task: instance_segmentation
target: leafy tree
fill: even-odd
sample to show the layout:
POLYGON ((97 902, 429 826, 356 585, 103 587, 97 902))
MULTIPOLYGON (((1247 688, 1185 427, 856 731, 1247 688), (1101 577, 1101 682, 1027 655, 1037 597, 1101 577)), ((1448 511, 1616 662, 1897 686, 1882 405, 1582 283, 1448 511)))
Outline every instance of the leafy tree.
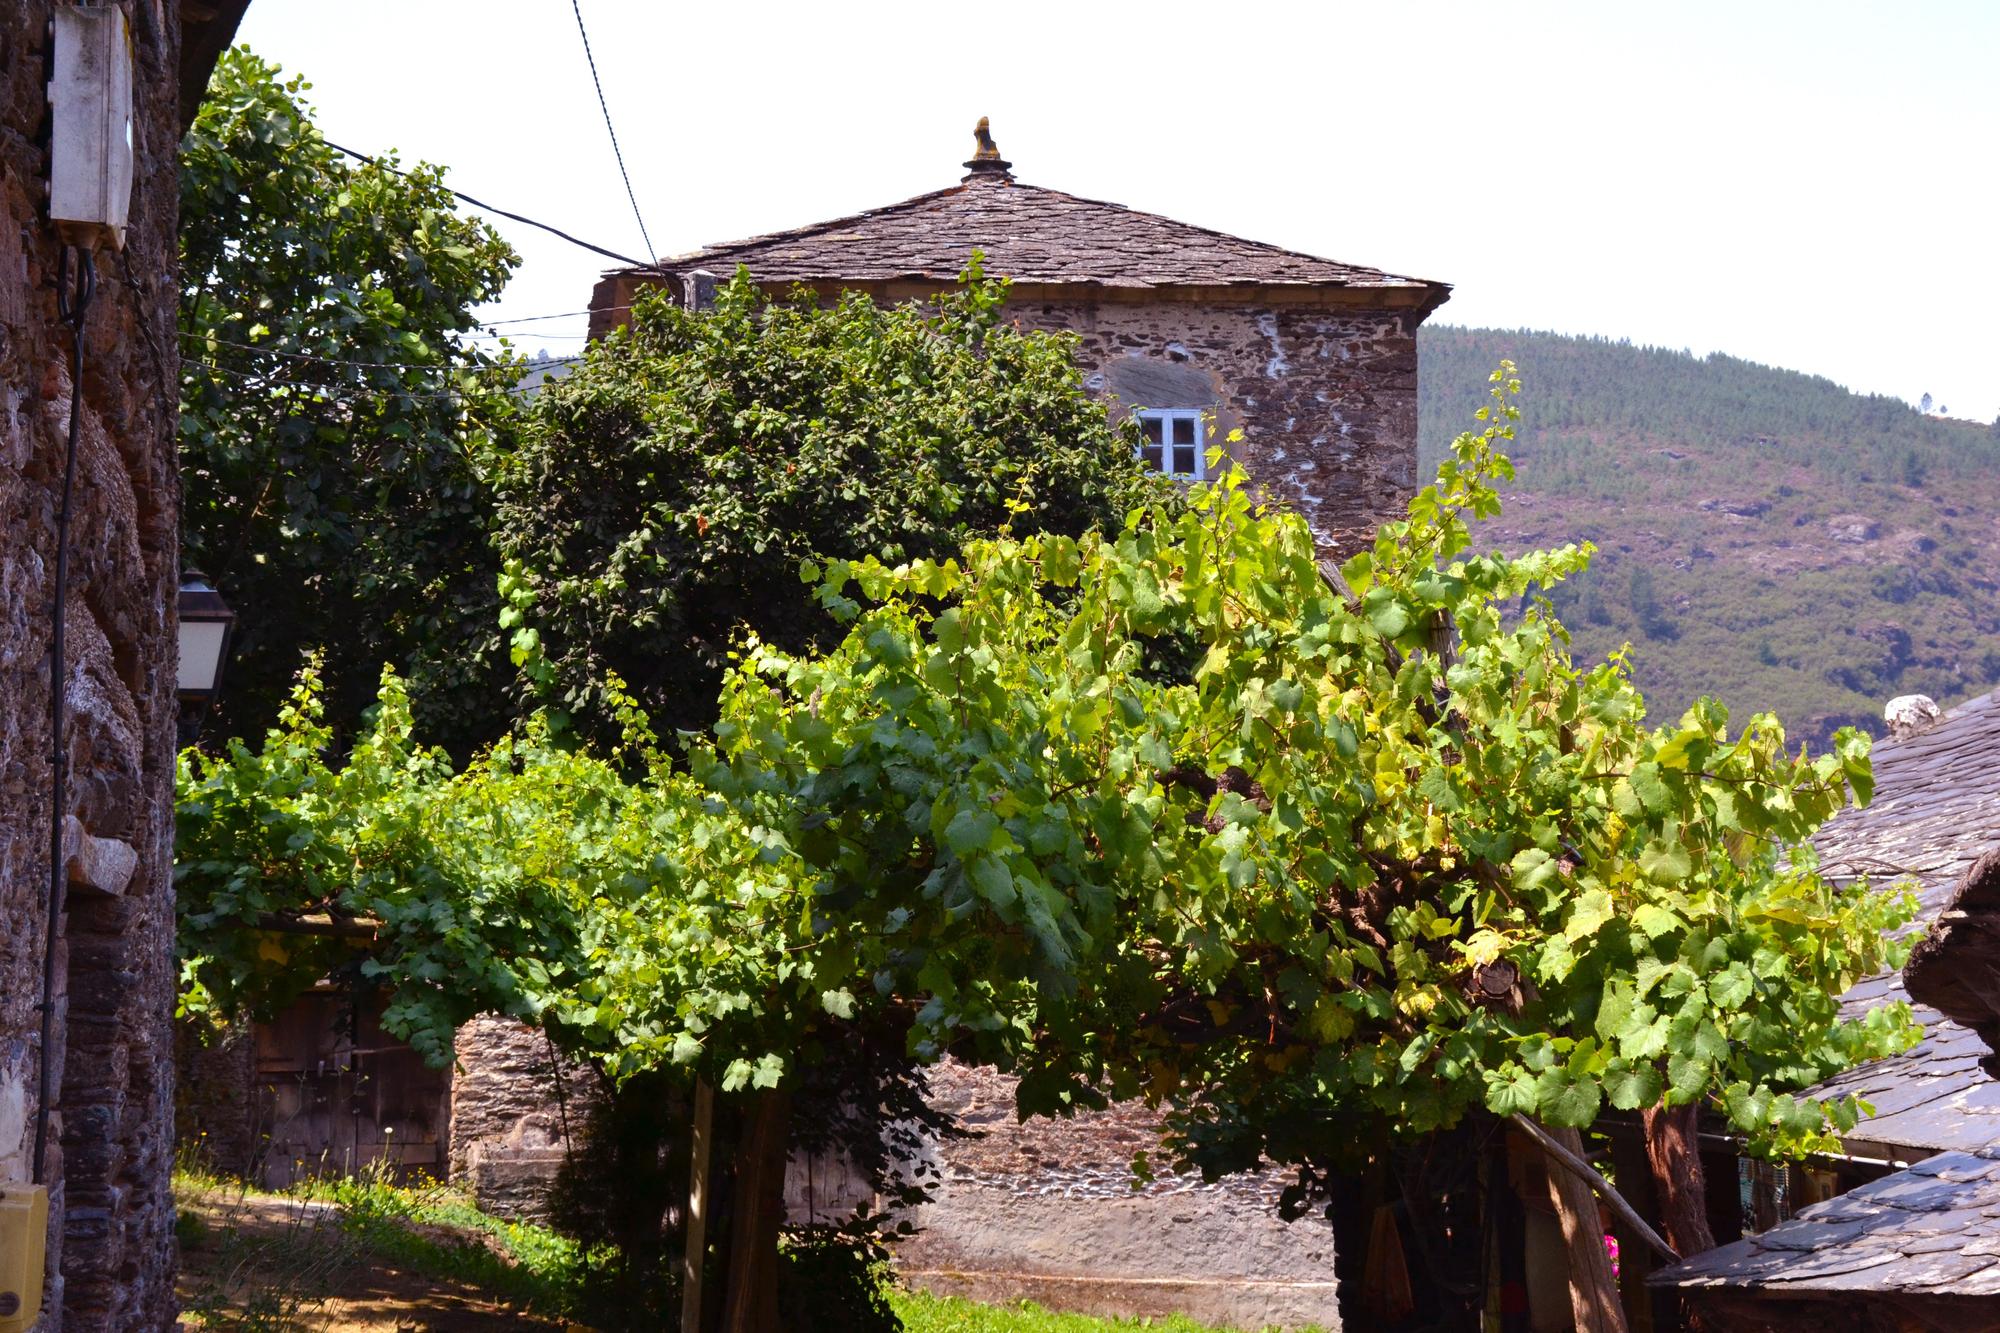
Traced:
POLYGON ((592 346, 581 365, 537 396, 516 454, 499 470, 500 537, 517 656, 550 687, 557 703, 604 723, 603 679, 615 671, 657 721, 671 727, 706 728, 728 657, 743 630, 795 651, 839 634, 796 577, 801 559, 874 556, 890 561, 953 554, 968 535, 993 532, 1005 522, 1072 535, 1118 521, 1141 497, 1165 493, 1134 458, 1136 437, 1113 425, 1077 381, 1072 338, 1022 332, 1001 322, 1006 283, 984 279, 975 256, 964 287, 933 305, 883 308, 854 292, 827 308, 806 292, 787 302, 768 301, 741 271, 706 312, 690 312, 657 297, 640 300, 627 330, 592 346))
POLYGON ((1651 639, 1671 639, 1676 636, 1677 629, 1659 599, 1655 586, 1652 571, 1643 565, 1633 564, 1628 579, 1628 602, 1643 631, 1651 639))
POLYGON ((1469 522, 1495 513, 1515 385, 1502 374, 1485 430, 1460 436, 1436 481, 1329 585, 1301 520, 1255 508, 1235 478, 1131 515, 1117 534, 999 536, 942 561, 839 561, 809 574, 847 634, 823 654, 752 644, 725 681, 719 724, 683 770, 666 760, 614 679, 605 689, 626 740, 602 758, 552 744, 537 723, 455 775, 413 743, 397 684, 344 771, 319 764, 304 709, 257 755, 242 747, 184 769, 183 908, 190 976, 220 995, 285 964, 245 930, 265 911, 321 907, 382 922, 370 970, 396 993, 384 1023, 439 1056, 463 1014, 496 1007, 536 1021, 624 1078, 660 1070, 778 1095, 845 1022, 892 1025, 925 1058, 951 1048, 1019 1070, 1022 1111, 1052 1113, 1138 1094, 1178 1109, 1182 1151, 1211 1168, 1331 1160, 1367 1126, 1416 1135, 1489 1114, 1580 1128, 1602 1111, 1709 1107, 1761 1154, 1827 1149, 1863 1108, 1793 1095, 1827 1074, 1915 1039, 1907 1005, 1842 1020, 1836 997, 1858 979, 1901 962, 1913 898, 1822 880, 1805 839, 1850 797, 1869 795, 1868 740, 1847 732, 1829 755, 1793 754, 1776 719, 1757 716, 1737 735, 1712 701, 1652 730, 1621 659, 1579 667, 1546 604, 1513 614, 1524 594, 1584 568, 1587 548, 1510 558, 1469 554, 1469 522))
POLYGON ((475 324, 472 309, 497 295, 519 260, 489 225, 458 213, 439 168, 348 164, 313 127, 304 84, 240 48, 224 55, 183 145, 181 291, 184 560, 214 578, 239 613, 235 648, 214 732, 255 735, 273 720, 307 649, 326 646, 322 675, 342 730, 371 702, 381 663, 396 662, 409 676, 432 734, 458 742, 494 735, 502 701, 494 561, 486 541, 490 503, 474 456, 511 412, 512 365, 458 341, 475 324))
POLYGON ((1913 489, 1920 489, 1924 486, 1928 474, 1923 457, 1915 449, 1905 450, 1901 465, 1901 479, 1903 484, 1913 489))

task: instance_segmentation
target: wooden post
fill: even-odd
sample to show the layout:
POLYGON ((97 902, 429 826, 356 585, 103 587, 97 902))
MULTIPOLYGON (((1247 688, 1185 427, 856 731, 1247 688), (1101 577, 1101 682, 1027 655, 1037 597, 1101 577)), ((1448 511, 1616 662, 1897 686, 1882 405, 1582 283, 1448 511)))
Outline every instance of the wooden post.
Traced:
POLYGON ((1563 1157, 1564 1153, 1582 1162, 1582 1137, 1575 1128, 1551 1128, 1531 1123, 1538 1141, 1550 1140, 1548 1179, 1551 1198, 1558 1215, 1569 1256, 1569 1283, 1577 1333, 1628 1333, 1623 1309, 1604 1243, 1597 1202, 1592 1189, 1563 1157))
POLYGON ((1667 1240, 1681 1255, 1690 1256, 1716 1247, 1716 1241, 1708 1222, 1705 1178, 1698 1138, 1698 1106, 1692 1103, 1674 1107, 1649 1107, 1643 1111, 1644 1144, 1660 1204, 1660 1213, 1667 1240))
POLYGON ((695 1091, 688 1200, 685 1223, 682 1282, 683 1294, 681 1322, 682 1333, 701 1333, 703 1294, 702 1288, 706 1254, 706 1226, 709 1209, 710 1154, 713 1122, 713 1088, 704 1080, 697 1080, 695 1091))
POLYGON ((778 1245, 784 1214, 783 1184, 789 1154, 790 1092, 775 1090, 752 1094, 745 1129, 736 1156, 737 1169, 722 1327, 722 1333, 778 1333, 778 1245))
MULTIPOLYGON (((1646 1276, 1662 1266, 1662 1260, 1636 1231, 1620 1216, 1621 1268, 1619 1279, 1628 1323, 1633 1333, 1653 1333, 1655 1326, 1653 1293, 1646 1283, 1646 1276)), ((1642 1133, 1614 1131, 1611 1135, 1612 1158, 1619 1184, 1629 1203, 1645 1217, 1658 1217, 1658 1208, 1642 1133)))
POLYGON ((1668 1263, 1677 1263, 1682 1256, 1662 1239, 1636 1210, 1582 1155, 1580 1135, 1570 1131, 1566 1140, 1558 1140, 1556 1133, 1517 1112, 1510 1119, 1541 1147, 1554 1163, 1559 1164, 1600 1197, 1668 1263))

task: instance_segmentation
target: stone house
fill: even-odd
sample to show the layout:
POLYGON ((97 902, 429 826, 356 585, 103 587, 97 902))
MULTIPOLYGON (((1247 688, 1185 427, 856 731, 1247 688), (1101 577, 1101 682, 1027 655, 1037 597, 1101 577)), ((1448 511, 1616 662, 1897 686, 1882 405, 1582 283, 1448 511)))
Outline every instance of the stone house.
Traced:
POLYGON ((639 292, 663 288, 670 299, 697 307, 740 266, 773 294, 803 286, 827 298, 852 289, 885 303, 928 298, 953 285, 976 250, 983 254, 986 273, 1012 281, 1006 315, 1026 328, 1073 331, 1082 341, 1079 359, 1091 387, 1107 396, 1115 413, 1141 413, 1149 460, 1175 476, 1201 477, 1206 472, 1204 419, 1219 443, 1240 427, 1245 438, 1230 453, 1256 484, 1305 515, 1326 551, 1353 550, 1399 509, 1417 485, 1417 328, 1449 295, 1449 285, 1310 256, 1016 180, 981 121, 978 151, 957 185, 849 217, 698 250, 651 267, 607 273, 593 293, 591 331, 599 336, 622 322, 639 292))
POLYGON ((176 267, 180 130, 247 3, 146 0, 120 8, 130 29, 112 39, 131 60, 131 194, 121 253, 106 239, 96 253, 97 286, 82 306, 80 383, 71 370, 72 333, 58 306, 59 283, 75 298, 80 267, 49 219, 51 2, 28 0, 0 15, 0 96, 8 132, 0 140, 0 194, 9 215, 0 243, 0 1226, 10 1242, 0 1254, 0 1328, 125 1333, 172 1328, 174 1247, 171 1169, 172 860, 178 562, 176 267), (63 598, 64 800, 58 811, 52 695, 58 535, 73 405, 77 430, 63 598), (46 1229, 34 1189, 46 1186, 46 1229))

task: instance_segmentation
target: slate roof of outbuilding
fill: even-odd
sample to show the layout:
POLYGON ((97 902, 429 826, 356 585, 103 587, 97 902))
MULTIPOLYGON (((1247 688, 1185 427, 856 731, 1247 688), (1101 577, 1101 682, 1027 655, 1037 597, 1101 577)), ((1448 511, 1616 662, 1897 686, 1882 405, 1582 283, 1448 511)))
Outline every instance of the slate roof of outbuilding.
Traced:
MULTIPOLYGON (((983 251, 987 273, 1025 284, 1076 284, 1107 288, 1298 286, 1428 292, 1436 303, 1448 296, 1449 285, 1320 258, 1108 203, 1018 182, 1005 173, 975 174, 956 186, 815 225, 717 245, 662 261, 661 268, 677 272, 703 267, 725 277, 741 264, 763 283, 917 281, 949 283, 957 279, 974 249, 983 251)), ((643 277, 650 269, 625 270, 643 277)))
MULTIPOLYGON (((1825 873, 1843 880, 1866 874, 1876 885, 1888 885, 1907 874, 1917 882, 1923 922, 1934 921, 1977 858, 2000 843, 2000 690, 1951 709, 1930 728, 1908 739, 1881 742, 1874 751, 1875 797, 1869 807, 1844 811, 1814 838, 1825 873)), ((1927 1036, 1911 1051, 1851 1069, 1813 1090, 1818 1095, 1858 1094, 1875 1105, 1877 1113, 1848 1136, 1849 1151, 1908 1160, 1941 1150, 1981 1148, 2000 1141, 2000 1085, 1979 1067, 1988 1050, 1973 1032, 1920 1004, 1914 1008, 1927 1036)), ((1843 997, 1843 1010, 1851 1016, 1909 996, 1899 972, 1865 980, 1843 997)))
POLYGON ((1753 1288, 1765 1298, 1850 1293, 2000 1297, 2000 1144, 1973 1152, 1948 1152, 1802 1210, 1793 1220, 1758 1235, 1711 1250, 1650 1276, 1651 1283, 1688 1289, 1753 1288))
MULTIPOLYGON (((1924 1006, 1915 1006, 1927 1036, 1909 1052, 1848 1071, 1813 1090, 1820 1095, 1859 1093, 1877 1108, 1847 1139, 1850 1151, 1867 1149, 1924 1160, 1828 1201, 1809 1206, 1778 1227, 1663 1269, 1648 1281, 1691 1290, 1731 1291, 1766 1299, 1858 1293, 2000 1298, 2000 1085, 1980 1067, 1989 1050, 1975 1033, 1924 1006)), ((1816 839, 1827 872, 1887 884, 1907 873, 1918 882, 1923 921, 1936 920, 1980 856, 2000 843, 2000 691, 1960 705, 1919 735, 1876 747, 1876 797, 1870 807, 1843 812, 1816 839)), ((1864 981, 1842 999, 1849 1015, 1909 996, 1899 973, 1864 981)))

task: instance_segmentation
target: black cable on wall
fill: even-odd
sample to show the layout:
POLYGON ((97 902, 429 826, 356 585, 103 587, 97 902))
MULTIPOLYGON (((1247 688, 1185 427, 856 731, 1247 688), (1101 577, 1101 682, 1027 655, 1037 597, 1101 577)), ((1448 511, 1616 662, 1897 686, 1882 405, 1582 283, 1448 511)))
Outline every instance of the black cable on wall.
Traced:
POLYGON ((54 1094, 51 1056, 56 1008, 54 996, 60 928, 66 891, 65 822, 67 807, 66 685, 67 677, 65 637, 70 526, 83 397, 84 325, 96 285, 92 253, 65 246, 58 267, 57 296, 59 314, 71 331, 71 395, 65 456, 57 515, 50 665, 51 765, 50 867, 46 906, 37 1105, 32 1183, 45 1185, 48 1132, 54 1094))

